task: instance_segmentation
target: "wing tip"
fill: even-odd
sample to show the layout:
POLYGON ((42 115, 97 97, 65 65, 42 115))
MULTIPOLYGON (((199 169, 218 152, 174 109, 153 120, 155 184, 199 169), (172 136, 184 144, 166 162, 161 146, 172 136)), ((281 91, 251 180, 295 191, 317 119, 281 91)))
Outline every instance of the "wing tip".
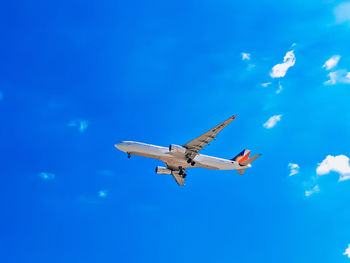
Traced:
POLYGON ((233 121, 236 117, 236 115, 233 115, 231 118, 233 121))

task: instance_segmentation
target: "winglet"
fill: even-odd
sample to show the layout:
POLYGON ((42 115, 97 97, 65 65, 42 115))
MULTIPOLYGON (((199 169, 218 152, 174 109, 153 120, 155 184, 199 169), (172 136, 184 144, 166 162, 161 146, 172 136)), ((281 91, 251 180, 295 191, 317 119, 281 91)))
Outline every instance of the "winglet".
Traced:
POLYGON ((236 115, 233 115, 231 118, 233 121, 236 117, 236 115))

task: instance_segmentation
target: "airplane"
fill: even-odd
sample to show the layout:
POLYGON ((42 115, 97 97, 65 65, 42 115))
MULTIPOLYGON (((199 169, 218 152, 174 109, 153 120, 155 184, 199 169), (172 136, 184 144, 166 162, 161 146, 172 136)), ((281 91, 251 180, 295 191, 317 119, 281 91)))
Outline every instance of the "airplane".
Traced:
POLYGON ((252 162, 258 158, 261 154, 258 154, 250 158, 249 157, 251 151, 246 149, 245 149, 232 159, 225 159, 199 154, 200 149, 201 150, 213 140, 215 139, 217 134, 236 118, 235 115, 198 137, 182 146, 174 144, 171 144, 168 148, 149 144, 131 141, 123 141, 114 145, 118 149, 128 154, 128 158, 130 158, 131 154, 150 158, 159 159, 165 163, 166 167, 158 166, 156 168, 156 173, 161 174, 172 175, 178 185, 183 186, 186 176, 185 169, 192 167, 199 167, 217 170, 237 170, 240 175, 244 174, 246 168, 250 168, 252 162))

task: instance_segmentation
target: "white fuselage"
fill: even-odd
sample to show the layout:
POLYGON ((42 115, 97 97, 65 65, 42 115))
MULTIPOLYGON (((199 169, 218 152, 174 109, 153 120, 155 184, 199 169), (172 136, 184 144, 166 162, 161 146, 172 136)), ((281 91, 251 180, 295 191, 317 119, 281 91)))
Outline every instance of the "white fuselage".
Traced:
POLYGON ((138 142, 128 141, 124 141, 115 145, 115 147, 122 151, 130 154, 142 156, 161 160, 167 164, 173 166, 185 168, 194 167, 200 167, 219 170, 233 170, 252 167, 248 164, 247 166, 242 167, 238 162, 231 160, 214 157, 200 154, 197 154, 194 159, 195 165, 188 164, 185 154, 181 153, 174 152, 170 152, 169 148, 148 144, 138 142))

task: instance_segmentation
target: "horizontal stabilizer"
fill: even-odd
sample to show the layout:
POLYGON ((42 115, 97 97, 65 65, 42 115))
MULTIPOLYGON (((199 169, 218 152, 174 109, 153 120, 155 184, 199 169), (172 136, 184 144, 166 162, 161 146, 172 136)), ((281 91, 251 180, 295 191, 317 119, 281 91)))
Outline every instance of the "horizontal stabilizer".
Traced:
MULTIPOLYGON (((258 154, 244 161, 239 163, 242 167, 242 169, 239 169, 237 170, 240 175, 243 175, 247 167, 245 167, 254 161, 260 156, 262 155, 260 154, 258 154)), ((247 166, 250 167, 252 166, 247 166)))
POLYGON ((178 185, 183 186, 184 186, 184 180, 183 175, 182 177, 179 173, 179 171, 172 171, 172 173, 171 173, 178 185))
POLYGON ((243 161, 243 162, 240 163, 245 166, 251 163, 256 160, 260 155, 261 157, 261 154, 256 154, 258 155, 255 155, 247 160, 243 161))

